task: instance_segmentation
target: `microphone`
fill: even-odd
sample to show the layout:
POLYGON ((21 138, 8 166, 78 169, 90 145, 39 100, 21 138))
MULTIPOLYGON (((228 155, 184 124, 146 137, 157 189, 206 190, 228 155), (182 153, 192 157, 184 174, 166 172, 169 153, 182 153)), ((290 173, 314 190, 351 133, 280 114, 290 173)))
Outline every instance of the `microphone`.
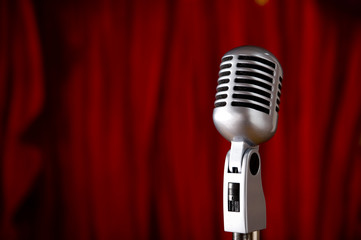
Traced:
POLYGON ((231 149, 227 154, 225 162, 223 196, 224 227, 225 231, 236 233, 233 238, 239 234, 250 234, 266 227, 266 210, 261 178, 261 165, 258 145, 267 141, 276 133, 283 75, 282 68, 274 55, 263 48, 252 46, 242 46, 231 50, 222 57, 219 74, 217 90, 213 114, 213 120, 216 128, 222 136, 231 142, 231 149))

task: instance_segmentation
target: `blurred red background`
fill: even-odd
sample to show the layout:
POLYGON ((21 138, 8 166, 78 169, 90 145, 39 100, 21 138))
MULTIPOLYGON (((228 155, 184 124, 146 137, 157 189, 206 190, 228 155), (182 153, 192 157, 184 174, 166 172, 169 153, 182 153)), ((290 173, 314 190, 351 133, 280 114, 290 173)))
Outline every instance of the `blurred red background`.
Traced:
POLYGON ((231 239, 231 234, 223 231, 222 206, 222 184, 224 159, 230 145, 216 130, 211 119, 220 60, 224 52, 241 45, 256 45, 272 51, 283 67, 284 75, 278 129, 275 136, 261 147, 263 184, 267 207, 267 229, 262 232, 262 239, 361 239, 361 5, 359 1, 273 0, 222 0, 90 1, 0 0, 0 154, 1 158, 0 239, 231 239))

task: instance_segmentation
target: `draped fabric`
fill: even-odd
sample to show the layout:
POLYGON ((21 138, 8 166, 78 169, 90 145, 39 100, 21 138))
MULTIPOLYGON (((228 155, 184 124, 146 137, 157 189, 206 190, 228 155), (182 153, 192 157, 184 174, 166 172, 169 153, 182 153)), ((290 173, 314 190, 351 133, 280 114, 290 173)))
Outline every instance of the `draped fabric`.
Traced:
POLYGON ((262 162, 262 177, 267 209, 267 229, 262 232, 262 239, 361 239, 361 6, 357 1, 275 0, 187 0, 82 1, 0 0, 0 7, 0 183, 0 239, 231 239, 231 234, 223 232, 222 201, 222 185, 224 159, 230 145, 216 130, 211 119, 220 60, 225 51, 243 45, 255 45, 268 49, 279 59, 284 71, 284 76, 277 132, 271 140, 260 146, 262 162))

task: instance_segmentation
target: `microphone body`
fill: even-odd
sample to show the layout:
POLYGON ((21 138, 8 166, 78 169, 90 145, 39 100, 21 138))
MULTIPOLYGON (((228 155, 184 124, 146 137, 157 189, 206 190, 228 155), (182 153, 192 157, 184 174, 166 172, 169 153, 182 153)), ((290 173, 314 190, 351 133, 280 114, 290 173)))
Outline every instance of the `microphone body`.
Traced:
POLYGON ((224 171, 223 201, 224 223, 224 229, 229 232, 247 234, 264 229, 266 225, 266 209, 261 178, 261 164, 258 145, 270 139, 276 132, 282 84, 283 72, 279 62, 271 53, 264 49, 252 46, 243 46, 231 50, 222 57, 220 67, 213 119, 215 126, 222 136, 231 142, 231 148, 226 157, 224 171))
POLYGON ((218 131, 229 141, 244 141, 253 145, 257 145, 270 139, 276 131, 280 99, 283 73, 280 65, 277 60, 271 53, 264 49, 258 47, 248 46, 233 49, 225 54, 222 59, 220 67, 215 105, 213 116, 214 123, 218 131))

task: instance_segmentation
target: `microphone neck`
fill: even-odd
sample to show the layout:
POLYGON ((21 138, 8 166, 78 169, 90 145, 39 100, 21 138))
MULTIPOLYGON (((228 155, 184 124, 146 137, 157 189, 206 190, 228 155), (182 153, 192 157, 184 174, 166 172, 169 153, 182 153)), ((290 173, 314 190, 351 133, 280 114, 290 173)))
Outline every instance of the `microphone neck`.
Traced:
POLYGON ((244 156, 244 155, 248 150, 252 148, 253 148, 254 150, 255 146, 251 145, 244 141, 232 141, 231 143, 230 156, 229 160, 228 171, 232 173, 241 173, 242 164, 242 160, 244 156))

